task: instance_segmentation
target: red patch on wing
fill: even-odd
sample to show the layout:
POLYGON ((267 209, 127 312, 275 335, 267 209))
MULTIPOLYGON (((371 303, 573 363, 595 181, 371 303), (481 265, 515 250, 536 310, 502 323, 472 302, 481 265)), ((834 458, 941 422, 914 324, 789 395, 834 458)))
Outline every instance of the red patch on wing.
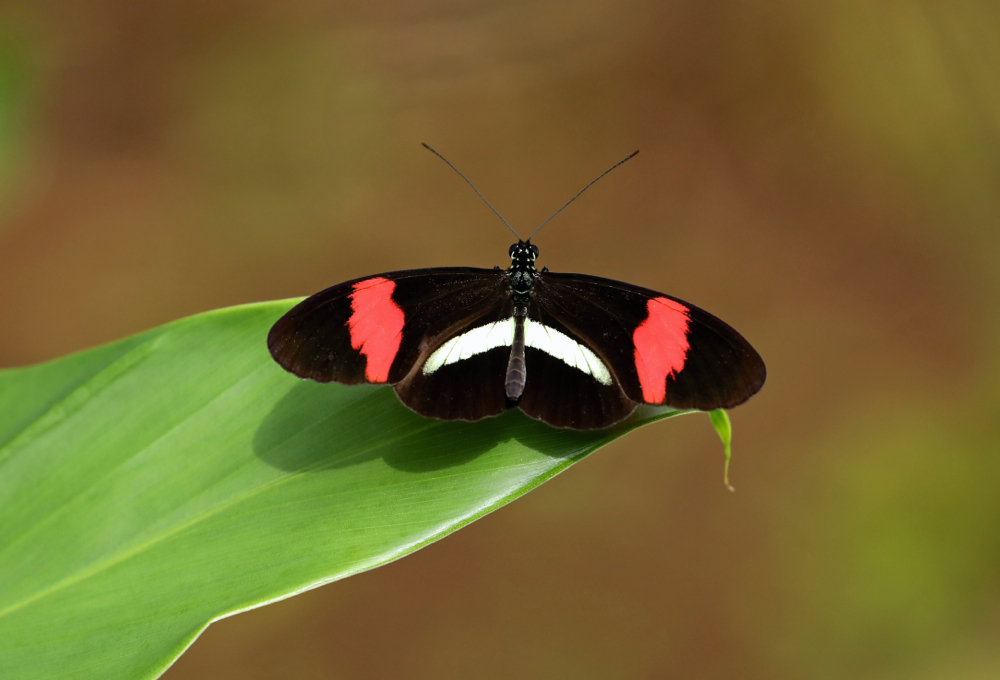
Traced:
POLYGON ((675 301, 663 297, 650 299, 647 303, 648 317, 634 330, 635 363, 643 395, 644 402, 652 404, 663 404, 666 397, 666 378, 679 372, 683 369, 689 345, 687 338, 689 320, 687 308, 675 301))
POLYGON ((354 291, 350 294, 352 314, 348 322, 352 347, 366 357, 365 377, 369 382, 382 383, 387 381, 390 368, 401 343, 401 333, 405 318, 404 313, 391 297, 396 285, 394 281, 381 277, 376 277, 353 284, 354 291))

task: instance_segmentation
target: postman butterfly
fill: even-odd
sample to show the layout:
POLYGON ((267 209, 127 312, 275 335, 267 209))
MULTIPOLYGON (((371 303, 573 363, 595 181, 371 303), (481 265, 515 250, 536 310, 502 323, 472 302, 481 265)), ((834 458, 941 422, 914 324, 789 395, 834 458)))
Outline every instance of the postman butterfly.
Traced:
MULTIPOLYGON (((554 427, 584 430, 606 428, 627 418, 639 404, 706 411, 735 408, 759 391, 766 380, 766 368, 759 354, 736 330, 706 311, 674 297, 628 283, 593 276, 536 270, 537 246, 520 238, 509 249, 509 268, 446 267, 389 272, 337 284, 301 301, 274 324, 266 340, 272 357, 281 367, 300 377, 321 382, 391 384, 402 403, 423 417, 472 421, 499 415, 512 408, 554 427)), ((635 155, 637 151, 592 181, 542 226, 599 179, 635 155)), ((425 144, 471 185, 449 161, 425 144)), ((480 198, 499 214, 473 186, 480 198)))

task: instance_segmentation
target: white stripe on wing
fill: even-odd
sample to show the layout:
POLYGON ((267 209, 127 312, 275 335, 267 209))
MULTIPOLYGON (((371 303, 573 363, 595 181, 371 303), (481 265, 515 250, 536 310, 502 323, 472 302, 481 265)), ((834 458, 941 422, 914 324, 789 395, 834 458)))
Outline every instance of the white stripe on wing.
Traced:
MULTIPOLYGON (((512 346, 514 333, 514 316, 505 319, 474 328, 449 340, 431 354, 424 364, 421 371, 428 376, 444 366, 453 364, 498 347, 512 346)), ((591 350, 560 331, 529 319, 525 319, 525 345, 539 350, 591 376, 604 385, 612 385, 612 377, 607 367, 591 350)))

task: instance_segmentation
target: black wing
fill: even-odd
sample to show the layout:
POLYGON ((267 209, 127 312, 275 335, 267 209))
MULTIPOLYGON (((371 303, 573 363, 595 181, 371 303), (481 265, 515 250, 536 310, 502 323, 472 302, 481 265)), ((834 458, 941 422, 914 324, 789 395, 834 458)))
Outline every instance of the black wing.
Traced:
POLYGON ((510 298, 503 271, 472 268, 436 268, 391 272, 345 282, 326 289, 302 301, 275 323, 268 334, 268 347, 275 361, 292 374, 321 382, 397 384, 404 380, 427 354, 457 330, 488 316, 510 298))
POLYGON ((528 306, 528 345, 525 350, 526 377, 524 390, 518 405, 525 414, 555 427, 584 430, 605 428, 626 418, 636 408, 636 403, 625 394, 611 371, 601 371, 610 367, 586 336, 562 321, 562 317, 550 313, 547 303, 536 295, 528 306), (599 356, 584 356, 582 347, 593 351, 599 356))
MULTIPOLYGON (((534 280, 533 295, 541 314, 550 317, 567 329, 607 364, 626 398, 634 402, 671 406, 680 409, 710 410, 736 407, 761 390, 766 378, 766 368, 759 354, 737 331, 716 317, 693 305, 655 291, 608 279, 583 275, 542 272, 534 280)), ((546 398, 540 394, 533 398, 539 402, 546 398)))

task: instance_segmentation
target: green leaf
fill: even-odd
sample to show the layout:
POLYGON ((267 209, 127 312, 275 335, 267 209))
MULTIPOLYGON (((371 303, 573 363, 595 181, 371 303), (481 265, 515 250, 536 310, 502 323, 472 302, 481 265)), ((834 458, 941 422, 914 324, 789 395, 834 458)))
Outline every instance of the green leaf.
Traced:
POLYGON ((387 563, 440 538, 521 495, 636 426, 680 413, 649 410, 607 431, 580 432, 552 429, 515 411, 474 424, 428 420, 411 413, 386 387, 321 385, 296 379, 271 362, 264 343, 268 328, 294 300, 221 310, 185 319, 119 342, 39 366, 0 372, 0 676, 6 680, 43 677, 152 678, 166 669, 212 620, 387 563))
POLYGON ((731 445, 732 429, 730 420, 726 411, 722 409, 718 409, 709 413, 712 423, 724 445, 724 454, 725 458, 724 469, 724 484, 729 491, 734 492, 735 488, 730 485, 728 475, 731 458, 731 445))

